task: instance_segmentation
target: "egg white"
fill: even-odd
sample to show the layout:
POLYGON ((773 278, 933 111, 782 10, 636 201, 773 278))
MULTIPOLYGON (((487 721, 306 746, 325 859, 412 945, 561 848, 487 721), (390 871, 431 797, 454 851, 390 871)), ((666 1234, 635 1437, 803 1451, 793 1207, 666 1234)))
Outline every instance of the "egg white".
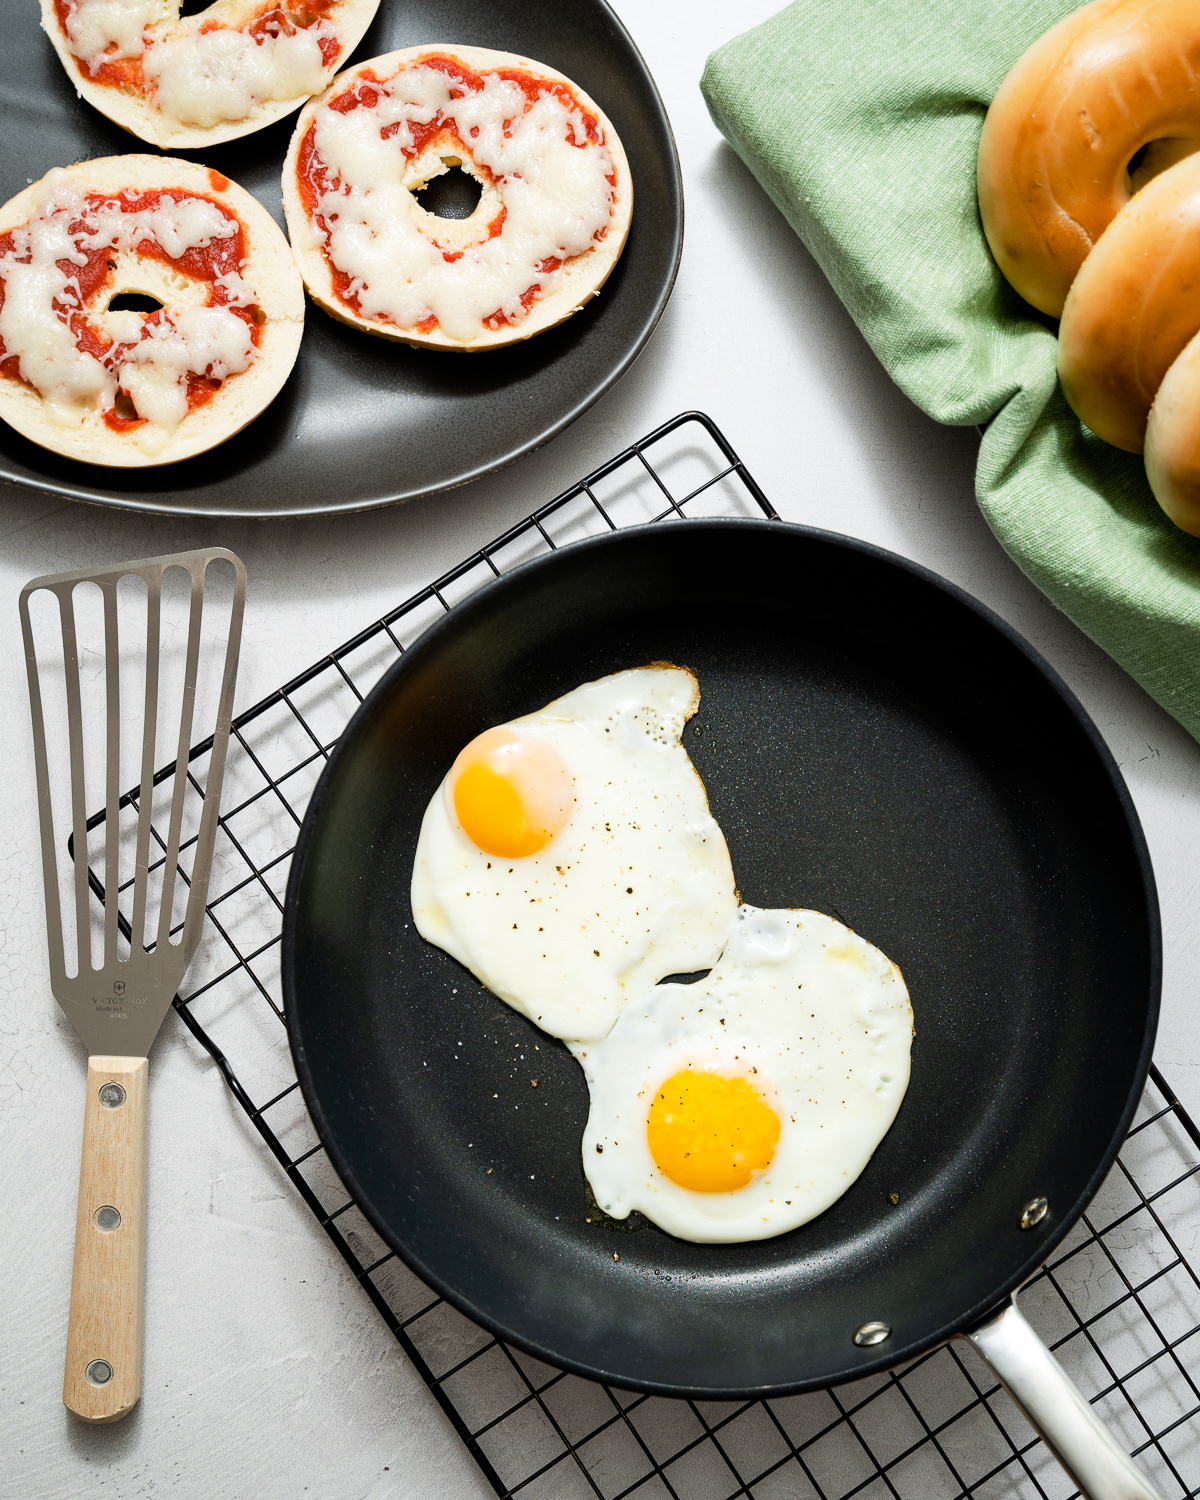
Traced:
POLYGON ((635 1208, 672 1235, 698 1242, 734 1242, 773 1237, 822 1214, 856 1180, 891 1125, 907 1088, 914 1017, 901 970, 868 942, 829 916, 806 910, 765 910, 742 905, 727 946, 707 979, 691 985, 660 985, 626 1008, 604 1041, 570 1044, 587 1077, 591 1106, 582 1144, 584 1171, 603 1212, 622 1219, 635 1208), (780 1137, 770 1165, 741 1189, 720 1194, 682 1188, 661 1172, 650 1151, 646 1125, 653 1096, 666 1080, 687 1067, 748 1079, 780 1117, 780 1137))
POLYGON ((579 687, 537 712, 511 722, 523 733, 550 742, 572 774, 575 801, 566 824, 539 853, 508 860, 481 852, 459 826, 443 782, 426 809, 416 853, 410 898, 418 932, 469 968, 490 990, 554 1037, 592 1042, 606 1036, 625 1004, 667 975, 711 967, 725 943, 738 905, 725 837, 709 811, 705 790, 681 743, 683 728, 700 703, 694 673, 659 664, 619 673, 579 687))

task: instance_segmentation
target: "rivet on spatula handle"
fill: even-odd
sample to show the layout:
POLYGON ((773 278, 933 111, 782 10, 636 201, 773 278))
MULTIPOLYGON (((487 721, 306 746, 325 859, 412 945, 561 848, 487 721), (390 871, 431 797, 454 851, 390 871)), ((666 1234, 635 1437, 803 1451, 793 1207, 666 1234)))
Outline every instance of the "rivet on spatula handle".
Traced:
POLYGON ((97 1423, 116 1421, 133 1409, 141 1394, 143 1330, 147 1059, 97 1055, 89 1060, 63 1399, 67 1408, 82 1420, 97 1423))

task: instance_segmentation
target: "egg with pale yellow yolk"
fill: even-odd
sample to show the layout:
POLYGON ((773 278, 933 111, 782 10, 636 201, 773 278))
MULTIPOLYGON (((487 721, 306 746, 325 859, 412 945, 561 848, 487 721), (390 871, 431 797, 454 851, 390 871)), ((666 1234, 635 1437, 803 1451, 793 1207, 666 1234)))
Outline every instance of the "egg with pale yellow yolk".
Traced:
POLYGON ((426 810, 416 852, 410 899, 417 930, 472 971, 490 990, 554 1037, 594 1041, 606 1035, 624 1006, 667 975, 710 968, 722 951, 738 905, 725 837, 709 811, 705 790, 680 740, 685 725, 699 707, 699 688, 691 671, 656 663, 584 684, 534 713, 482 732, 462 749, 426 810))
POLYGON ((744 905, 739 909, 727 947, 707 977, 693 985, 661 984, 624 1009, 608 1036, 599 1042, 569 1044, 587 1077, 591 1105, 582 1144, 584 1170, 600 1209, 618 1219, 636 1209, 672 1235, 699 1242, 735 1242, 774 1237, 823 1213, 858 1178, 897 1114, 907 1086, 914 1015, 900 970, 878 949, 833 918, 806 910, 764 910, 744 905))

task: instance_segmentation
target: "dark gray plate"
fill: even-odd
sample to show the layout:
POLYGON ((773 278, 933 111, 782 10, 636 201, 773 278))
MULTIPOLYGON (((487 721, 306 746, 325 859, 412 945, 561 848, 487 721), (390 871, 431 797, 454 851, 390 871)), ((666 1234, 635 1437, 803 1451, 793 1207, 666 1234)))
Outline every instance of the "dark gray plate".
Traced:
MULTIPOLYGON (((43 450, 0 422, 0 477, 70 497, 135 509, 216 515, 277 516, 371 508, 450 488, 505 466, 562 431, 617 381, 643 348, 670 295, 682 247, 683 191, 671 129, 653 80, 627 32, 603 0, 382 0, 379 13, 353 57, 359 60, 411 45, 458 42, 517 52, 545 62, 578 82, 611 118, 629 155, 636 207, 627 247, 598 299, 565 324, 513 349, 469 356, 411 349, 350 330, 311 304, 296 370, 270 408, 245 431, 212 452, 167 468, 125 472, 74 463, 43 450)), ((152 149, 120 130, 78 97, 39 25, 36 0, 11 0, 0 57, 0 92, 6 124, 5 150, 0 157, 0 201, 5 201, 52 168, 83 159, 152 149)), ((252 136, 189 157, 221 170, 254 194, 283 225, 279 175, 296 116, 252 136)))

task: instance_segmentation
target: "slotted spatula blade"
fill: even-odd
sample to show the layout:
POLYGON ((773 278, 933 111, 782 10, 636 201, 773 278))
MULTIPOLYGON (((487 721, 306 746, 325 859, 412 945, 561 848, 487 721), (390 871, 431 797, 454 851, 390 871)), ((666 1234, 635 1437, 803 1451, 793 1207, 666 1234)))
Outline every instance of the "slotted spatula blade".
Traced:
POLYGON ((201 936, 227 750, 247 579, 242 561, 226 549, 213 548, 36 578, 21 591, 20 608, 32 716, 52 992, 90 1053, 63 1397, 67 1409, 88 1422, 110 1422, 130 1412, 141 1394, 142 1366, 147 1054, 201 936), (220 689, 199 823, 180 941, 171 940, 200 655, 206 568, 219 559, 233 565, 234 585, 220 689), (99 586, 103 604, 104 699, 106 709, 102 958, 94 967, 89 883, 83 713, 74 591, 81 583, 99 586), (76 973, 67 972, 43 701, 29 599, 43 589, 58 599, 69 754, 76 973), (130 920, 118 914, 120 823, 120 650, 118 583, 134 574, 146 582, 144 714, 139 786, 124 802, 137 810, 135 870, 130 920), (190 574, 189 614, 178 733, 170 747, 175 760, 155 776, 156 735, 159 716, 163 573, 176 566, 190 574), (152 824, 154 783, 174 776, 165 841, 152 824), (144 932, 151 865, 163 870, 158 919, 153 933, 144 932), (118 952, 118 932, 128 940, 128 953, 118 952))

